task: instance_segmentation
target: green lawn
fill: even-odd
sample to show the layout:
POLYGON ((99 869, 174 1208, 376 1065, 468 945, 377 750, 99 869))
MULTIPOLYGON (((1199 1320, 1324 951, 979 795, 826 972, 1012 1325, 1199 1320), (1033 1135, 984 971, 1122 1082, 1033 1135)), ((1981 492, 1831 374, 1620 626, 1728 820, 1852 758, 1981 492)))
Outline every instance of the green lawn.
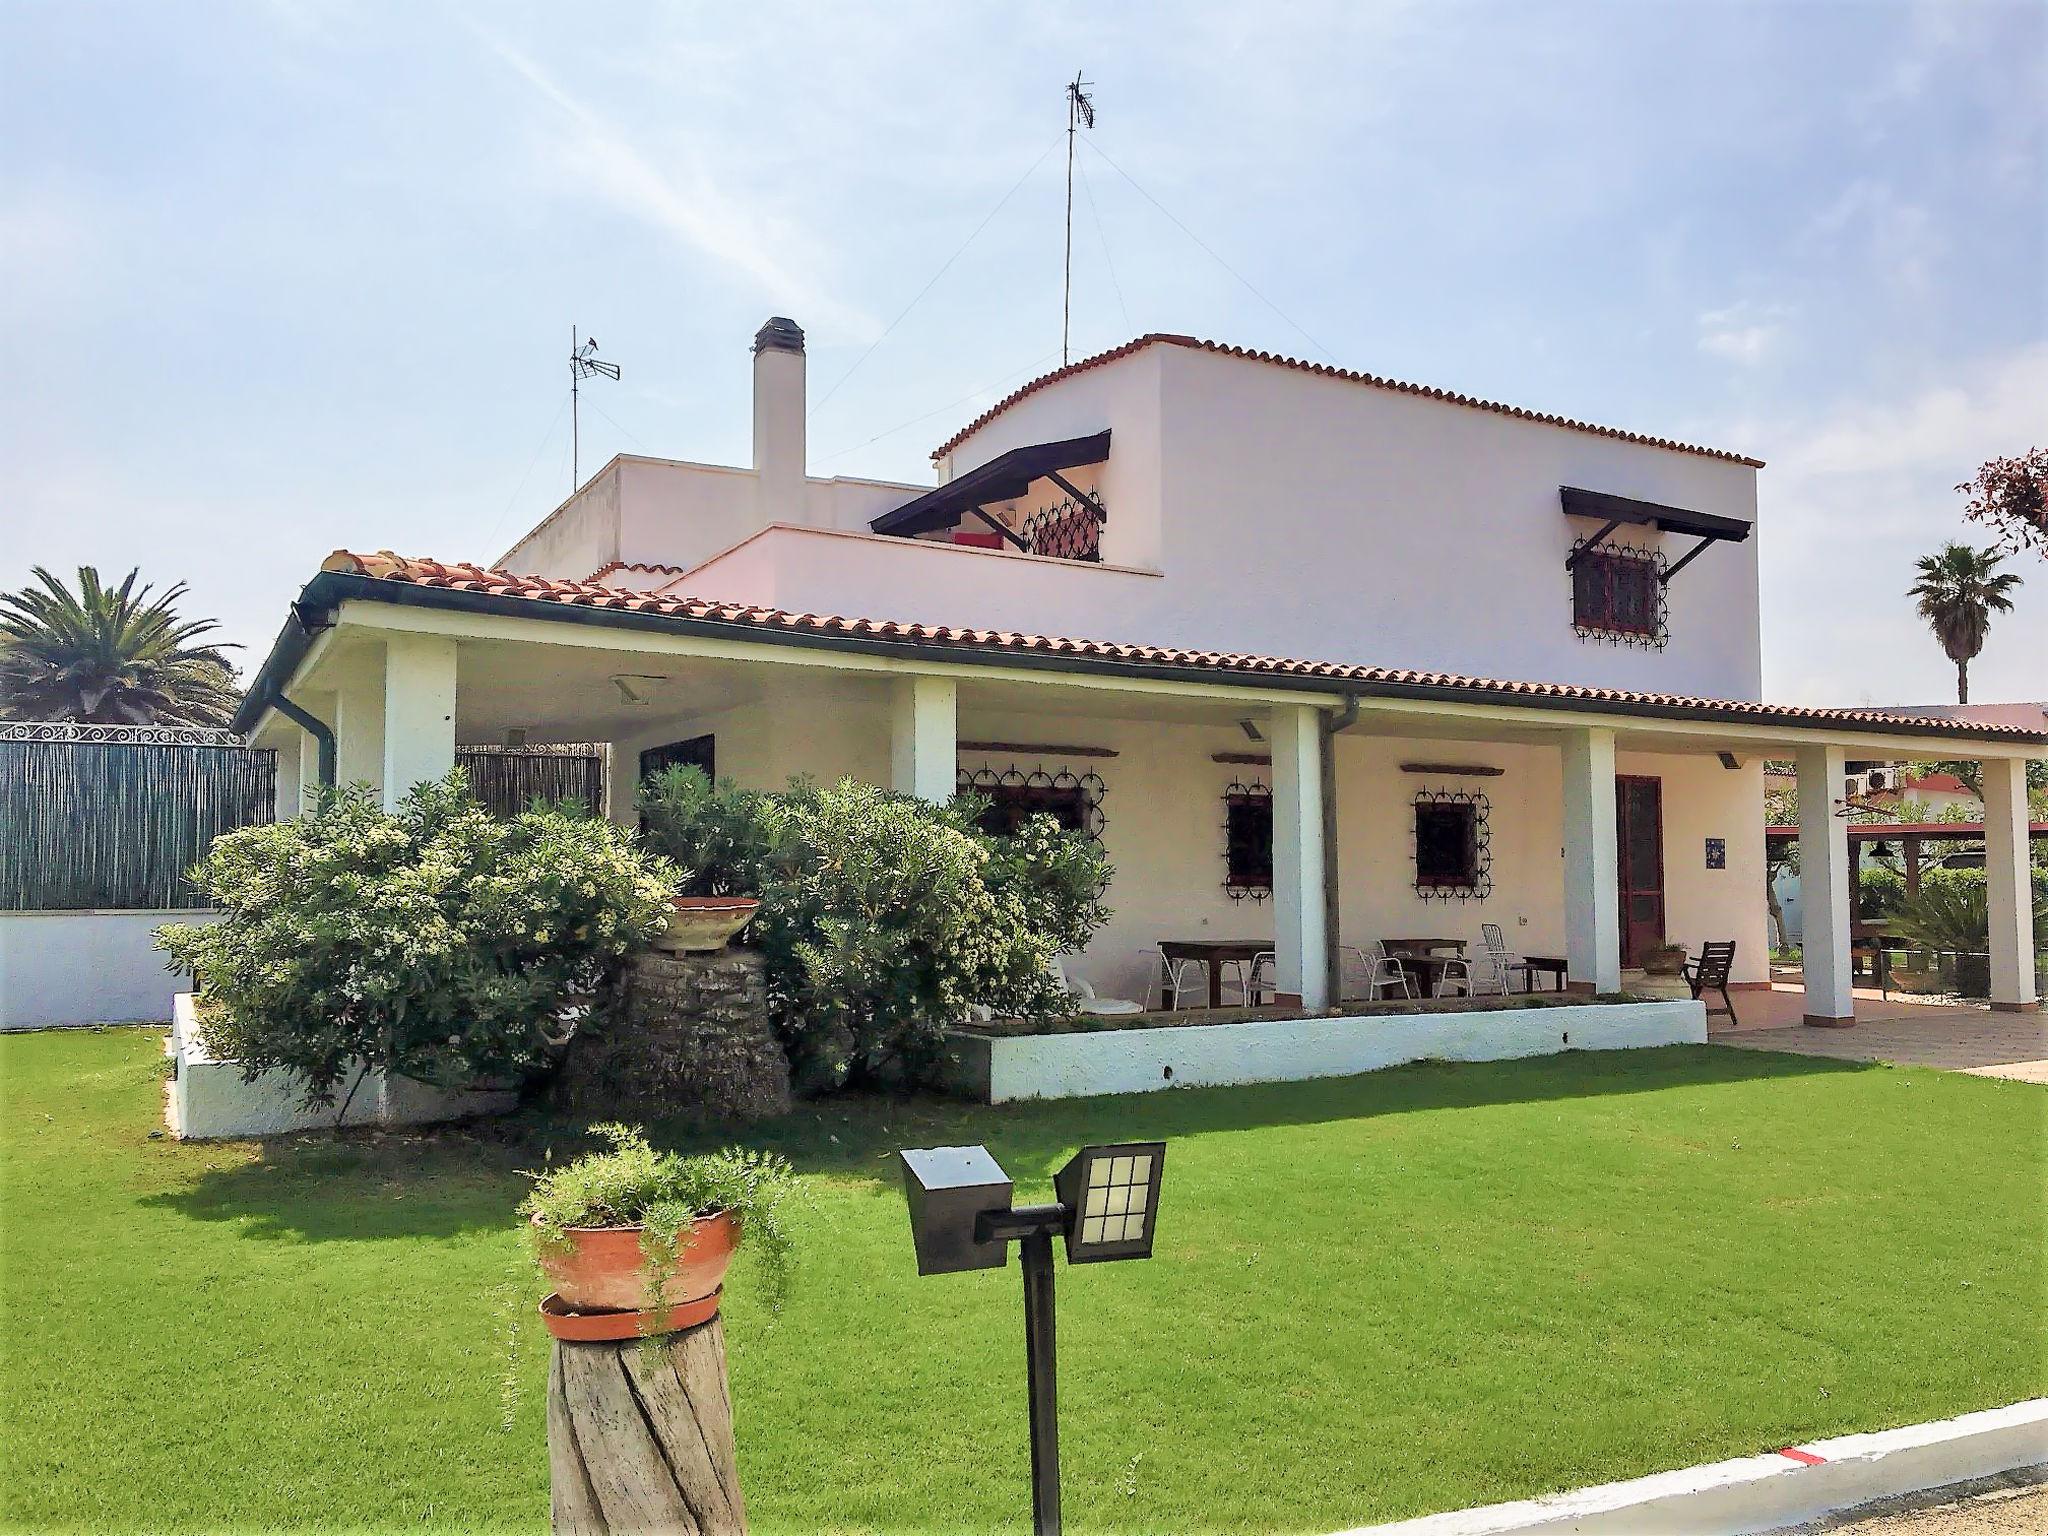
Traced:
MULTIPOLYGON (((2048 1090, 2008 1082, 1700 1047, 1486 1066, 1416 1067, 1345 1081, 987 1110, 860 1100, 804 1110, 766 1135, 809 1175, 797 1294, 772 1326, 738 1269, 727 1308, 743 1478, 759 1532, 1021 1529, 1026 1470, 1018 1271, 915 1278, 893 1148, 984 1139, 1032 1195, 1083 1140, 1162 1136, 1170 1142, 1157 1257, 1059 1273, 1066 1503, 1075 1531, 1317 1530, 1518 1496, 2018 1400, 2048 1390, 2042 1326, 2048 1090)), ((134 1030, 0 1037, 5 1429, 0 1524, 117 1530, 545 1528, 545 1347, 509 1214, 548 1129, 204 1147, 158 1140, 157 1036, 134 1030)))

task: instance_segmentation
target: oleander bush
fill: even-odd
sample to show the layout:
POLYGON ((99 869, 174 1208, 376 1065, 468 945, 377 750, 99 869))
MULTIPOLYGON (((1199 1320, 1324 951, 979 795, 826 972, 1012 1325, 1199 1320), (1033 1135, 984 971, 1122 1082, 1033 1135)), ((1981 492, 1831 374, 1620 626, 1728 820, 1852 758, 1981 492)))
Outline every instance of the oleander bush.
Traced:
POLYGON ((1055 955, 1081 949, 1109 915, 1101 899, 1110 868, 1093 842, 1064 832, 1050 816, 1033 817, 1013 836, 992 836, 975 824, 983 804, 970 796, 939 806, 847 779, 827 787, 802 779, 775 793, 746 790, 692 768, 673 768, 648 779, 639 800, 651 844, 688 871, 691 893, 752 895, 761 903, 746 938, 765 958, 771 1013, 800 1091, 815 1092, 849 1083, 901 1085, 924 1080, 938 1061, 943 1029, 980 1008, 1026 1018, 1063 1015, 1072 1005, 1049 971, 1055 955))
POLYGON ((596 990, 619 961, 663 932, 681 873, 642 846, 636 834, 572 805, 538 804, 506 820, 495 819, 469 792, 459 769, 443 780, 419 785, 390 813, 364 785, 326 791, 297 819, 243 829, 217 839, 191 877, 223 913, 212 925, 166 925, 157 937, 175 967, 197 973, 208 1044, 250 1076, 276 1067, 303 1074, 307 1103, 326 1104, 352 1090, 365 1068, 450 1087, 518 1076, 544 1063, 547 1033, 572 996, 596 990))

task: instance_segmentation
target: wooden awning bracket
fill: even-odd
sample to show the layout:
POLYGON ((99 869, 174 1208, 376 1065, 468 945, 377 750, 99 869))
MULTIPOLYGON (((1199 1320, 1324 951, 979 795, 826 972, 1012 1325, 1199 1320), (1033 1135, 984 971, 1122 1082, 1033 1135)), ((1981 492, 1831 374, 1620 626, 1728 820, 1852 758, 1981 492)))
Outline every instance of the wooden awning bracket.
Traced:
POLYGON ((1592 551, 1620 526, 1624 520, 1617 518, 1609 521, 1590 538, 1577 546, 1568 557, 1565 566, 1566 571, 1572 571, 1584 556, 1592 551))
POLYGON ((973 506, 966 510, 978 517, 1005 540, 1022 552, 1029 552, 1029 545, 1011 529, 980 506, 973 506))
POLYGON ((1709 536, 1700 538, 1700 541, 1675 562, 1659 573, 1658 579, 1661 584, 1668 585, 1674 576, 1697 557, 1711 544, 1717 541, 1715 537, 1709 536))
POLYGON ((1106 510, 1094 496, 1076 486, 1057 470, 1048 470, 1047 477, 1078 501, 1089 508, 1098 524, 1106 523, 1106 510))

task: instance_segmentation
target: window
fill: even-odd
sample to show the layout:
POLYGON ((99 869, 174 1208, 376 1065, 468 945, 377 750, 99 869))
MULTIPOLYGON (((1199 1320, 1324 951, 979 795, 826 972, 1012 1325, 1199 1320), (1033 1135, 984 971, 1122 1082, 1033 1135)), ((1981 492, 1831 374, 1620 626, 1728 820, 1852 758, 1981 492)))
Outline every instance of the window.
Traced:
POLYGON ((1581 633, 1619 636, 1635 641, 1662 644, 1663 594, 1655 552, 1603 545, 1579 550, 1573 572, 1574 628, 1581 633))
POLYGON ((1484 900, 1492 894, 1490 839, 1490 803, 1484 794, 1450 790, 1419 791, 1413 806, 1415 889, 1422 897, 1446 900, 1484 900))
POLYGON ((1027 783, 998 783, 987 787, 976 786, 974 792, 986 796, 989 805, 979 819, 980 829, 992 835, 1007 836, 1015 834, 1030 816, 1042 813, 1051 815, 1064 831, 1084 833, 1088 830, 1088 806, 1082 785, 1038 785, 1027 783))
POLYGON ((1226 868, 1225 891, 1234 899, 1263 899, 1271 895, 1273 879, 1273 808, 1270 788, 1262 784, 1248 785, 1233 783, 1226 793, 1226 868))
POLYGON ((669 767, 692 766, 701 769, 708 778, 716 779, 715 735, 707 734, 646 749, 639 754, 639 774, 642 779, 669 767))

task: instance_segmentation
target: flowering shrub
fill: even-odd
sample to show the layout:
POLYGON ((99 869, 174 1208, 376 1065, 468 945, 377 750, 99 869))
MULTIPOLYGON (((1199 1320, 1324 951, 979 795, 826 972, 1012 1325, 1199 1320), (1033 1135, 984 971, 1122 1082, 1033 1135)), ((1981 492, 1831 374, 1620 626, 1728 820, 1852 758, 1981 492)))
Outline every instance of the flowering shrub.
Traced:
POLYGON ((297 819, 244 829, 218 839, 191 878, 224 912, 220 922, 158 929, 158 945, 199 977, 209 1045, 251 1074, 278 1067, 304 1074, 308 1102, 328 1103, 366 1067, 446 1086, 517 1074, 541 1061, 544 1033, 573 993, 593 990, 617 961, 663 932, 680 873, 641 848, 634 834, 573 807, 538 806, 500 822, 469 795, 459 769, 442 781, 419 785, 392 814, 362 785, 323 793, 315 809, 297 819))
POLYGON ((641 789, 650 842, 689 870, 695 893, 751 895, 761 900, 747 940, 765 955, 772 1017, 801 1088, 813 1091, 851 1081, 914 1082, 936 1062, 942 1030, 980 1005, 1005 1015, 1047 1016, 1071 1007, 1048 967, 1053 956, 1083 947, 1109 914, 1100 899, 1110 869, 1092 844, 1066 833, 1048 816, 1033 817, 1014 837, 992 837, 975 825, 980 803, 970 798, 939 806, 848 780, 826 788, 801 779, 777 795, 712 783, 697 769, 676 768, 654 776, 641 789))

